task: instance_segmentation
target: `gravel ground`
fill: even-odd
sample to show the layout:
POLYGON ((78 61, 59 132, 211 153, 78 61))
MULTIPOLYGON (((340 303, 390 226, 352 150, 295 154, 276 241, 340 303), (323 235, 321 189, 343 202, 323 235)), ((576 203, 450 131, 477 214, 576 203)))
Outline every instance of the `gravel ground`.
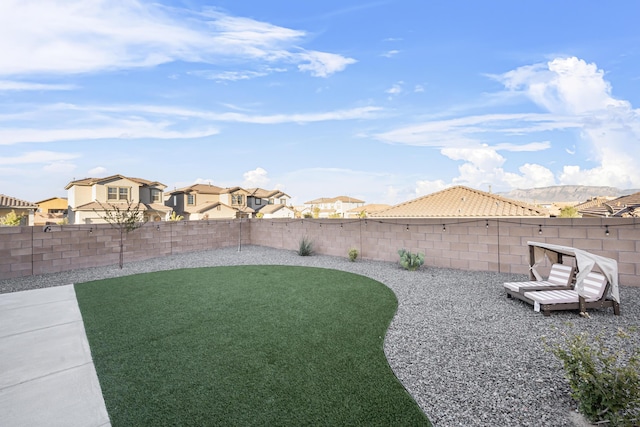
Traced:
MULTIPOLYGON (((382 282, 394 291, 399 301, 398 311, 388 331, 384 349, 392 369, 435 426, 577 426, 583 422, 576 415, 560 362, 546 350, 542 338, 551 344, 564 342, 563 333, 587 332, 592 335, 601 334, 612 344, 618 328, 640 327, 640 288, 621 287, 621 316, 614 316, 611 309, 590 311, 591 318, 582 318, 575 312, 557 312, 548 317, 533 311, 531 306, 516 300, 507 299, 502 286, 505 281, 526 280, 526 276, 491 272, 473 272, 424 266, 414 272, 405 271, 396 263, 362 260, 352 263, 346 258, 317 255, 301 258, 295 252, 256 246, 246 246, 239 252, 236 247, 171 256, 126 264, 122 270, 115 266, 76 270, 67 272, 0 281, 0 293, 12 292, 161 270, 226 265, 298 265, 330 268, 358 273, 382 282)), ((629 349, 640 347, 640 334, 636 331, 622 344, 629 349)))

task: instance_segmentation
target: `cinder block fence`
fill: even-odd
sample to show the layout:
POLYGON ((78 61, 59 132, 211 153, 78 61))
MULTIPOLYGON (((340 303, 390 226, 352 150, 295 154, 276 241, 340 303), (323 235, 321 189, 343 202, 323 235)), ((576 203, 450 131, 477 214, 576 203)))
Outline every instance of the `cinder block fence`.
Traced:
MULTIPOLYGON (((149 223, 125 236, 125 262, 231 246, 256 245, 296 251, 302 236, 312 239, 316 253, 346 257, 350 248, 357 248, 361 258, 397 262, 397 250, 401 248, 425 253, 425 265, 469 270, 494 271, 525 274, 528 270, 528 240, 575 247, 618 260, 621 285, 640 286, 640 218, 540 218, 460 219, 442 218, 437 219, 289 219, 213 220, 149 223)), ((120 233, 108 225, 95 225, 40 227, 0 227, 0 279, 43 274, 96 266, 117 265, 119 256, 120 233)))

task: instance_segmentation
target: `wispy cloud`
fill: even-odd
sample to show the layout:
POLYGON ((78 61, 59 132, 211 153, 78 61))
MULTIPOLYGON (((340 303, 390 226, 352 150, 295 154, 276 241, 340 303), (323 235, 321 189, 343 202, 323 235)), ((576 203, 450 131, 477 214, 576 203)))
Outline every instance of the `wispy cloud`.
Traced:
POLYGON ((300 46, 306 37, 306 31, 287 28, 243 17, 232 16, 212 8, 199 11, 165 7, 152 3, 129 0, 114 2, 107 0, 73 0, 64 2, 7 0, 0 4, 0 50, 4 53, 0 58, 0 75, 10 76, 47 73, 56 74, 86 73, 105 70, 149 67, 176 61, 216 64, 222 62, 277 64, 296 64, 301 71, 309 71, 313 76, 325 77, 342 70, 356 60, 335 53, 308 51, 300 46))
POLYGON ((81 157, 81 155, 76 153, 65 153, 49 151, 30 151, 17 156, 6 156, 0 157, 0 165, 16 165, 39 164, 46 164, 55 162, 72 160, 81 157))
MULTIPOLYGON (((371 119, 383 109, 372 106, 312 113, 275 114, 271 115, 248 114, 235 111, 229 112, 218 112, 169 106, 143 105, 125 105, 85 106, 70 104, 55 104, 42 107, 33 111, 12 127, 0 128, 0 145, 8 145, 29 142, 41 142, 106 139, 183 139, 200 138, 217 134, 219 130, 211 125, 212 122, 248 123, 270 125, 288 123, 302 124, 315 122, 371 119)), ((4 118, 0 113, 0 122, 4 118)))
POLYGON ((389 50, 389 51, 382 53, 381 56, 385 57, 390 58, 396 55, 401 52, 398 50, 389 50))
POLYGON ((59 91, 74 90, 78 88, 76 85, 68 84, 50 84, 29 82, 17 81, 4 80, 0 80, 0 91, 59 91))

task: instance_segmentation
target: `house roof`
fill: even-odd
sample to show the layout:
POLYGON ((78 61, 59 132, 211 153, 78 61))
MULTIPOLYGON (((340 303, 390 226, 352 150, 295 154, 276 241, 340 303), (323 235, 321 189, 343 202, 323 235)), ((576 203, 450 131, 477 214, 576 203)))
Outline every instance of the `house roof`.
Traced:
POLYGON ((69 200, 65 197, 53 197, 46 199, 36 202, 37 205, 50 201, 55 200, 69 200))
POLYGON ((390 208, 393 206, 386 204, 368 204, 362 206, 353 208, 347 211, 347 212, 354 213, 359 213, 363 211, 367 212, 369 214, 382 211, 390 208))
POLYGON ((400 218, 455 217, 521 217, 525 216, 546 217, 549 213, 544 209, 521 202, 463 186, 454 186, 392 207, 386 210, 371 214, 370 217, 400 218))
POLYGON ((193 184, 193 185, 174 190, 170 192, 170 194, 179 193, 189 193, 193 192, 203 194, 222 194, 225 190, 224 188, 208 184, 193 184))
POLYGON ((233 193, 239 191, 247 192, 248 191, 238 186, 232 187, 224 188, 208 184, 196 184, 178 189, 176 189, 168 194, 185 193, 192 193, 209 194, 218 195, 222 194, 233 193))
POLYGON ((328 198, 321 198, 315 199, 311 201, 306 202, 303 204, 311 204, 330 203, 334 203, 338 201, 341 201, 347 203, 366 203, 362 200, 360 200, 356 198, 347 196, 336 196, 338 197, 328 198))
POLYGON ((253 209, 246 207, 239 208, 233 207, 223 203, 219 202, 212 202, 208 203, 204 203, 193 206, 189 206, 184 209, 185 212, 190 213, 203 213, 220 206, 236 211, 239 211, 245 213, 251 213, 255 212, 253 209))
POLYGON ((598 200, 599 203, 595 203, 592 205, 583 204, 576 206, 578 212, 584 216, 617 217, 640 217, 640 192, 610 200, 598 200))
POLYGON ((27 201, 12 197, 4 195, 5 194, 0 194, 0 208, 9 208, 32 209, 36 209, 39 207, 35 204, 27 201))
POLYGON ((265 214, 272 214, 282 209, 288 209, 292 211, 293 211, 293 209, 283 204, 274 204, 270 205, 267 205, 262 208, 259 212, 265 214))
POLYGON ((291 197, 283 192, 279 190, 268 190, 260 188, 249 188, 245 190, 249 193, 249 196, 260 198, 283 197, 281 196, 291 197))
POLYGON ((148 186, 158 186, 166 188, 166 185, 156 181, 151 181, 140 178, 131 177, 127 177, 122 175, 117 174, 106 177, 98 178, 86 178, 69 182, 65 188, 68 189, 75 185, 80 186, 91 186, 105 182, 111 181, 115 179, 127 179, 137 183, 141 185, 148 186))

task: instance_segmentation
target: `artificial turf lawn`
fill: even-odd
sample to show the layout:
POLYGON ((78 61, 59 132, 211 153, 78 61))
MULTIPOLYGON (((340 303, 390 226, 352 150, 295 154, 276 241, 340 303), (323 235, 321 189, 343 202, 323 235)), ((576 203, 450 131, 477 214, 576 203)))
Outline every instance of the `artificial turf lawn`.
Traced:
POLYGON ((383 338, 397 307, 395 295, 383 284, 362 276, 328 269, 280 266, 235 266, 165 271, 77 284, 75 289, 109 415, 113 426, 170 425, 280 426, 303 425, 429 425, 429 421, 393 374, 383 353, 383 338))

